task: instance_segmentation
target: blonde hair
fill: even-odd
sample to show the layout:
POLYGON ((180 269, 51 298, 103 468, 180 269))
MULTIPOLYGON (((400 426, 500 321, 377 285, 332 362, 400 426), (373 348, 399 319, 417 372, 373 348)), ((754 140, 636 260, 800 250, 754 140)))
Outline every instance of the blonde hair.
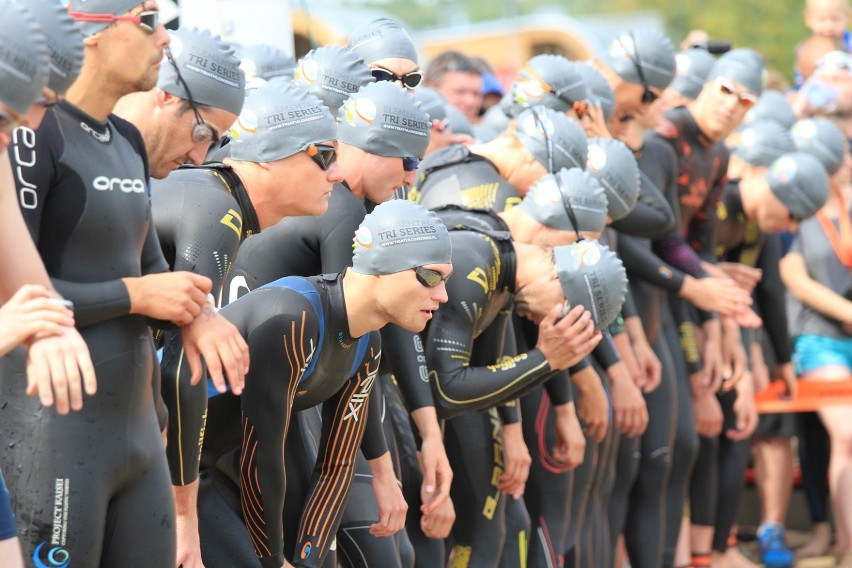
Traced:
POLYGON ((844 11, 848 12, 850 9, 849 0, 805 0, 805 5, 804 9, 805 13, 825 3, 830 2, 836 6, 841 7, 844 11))

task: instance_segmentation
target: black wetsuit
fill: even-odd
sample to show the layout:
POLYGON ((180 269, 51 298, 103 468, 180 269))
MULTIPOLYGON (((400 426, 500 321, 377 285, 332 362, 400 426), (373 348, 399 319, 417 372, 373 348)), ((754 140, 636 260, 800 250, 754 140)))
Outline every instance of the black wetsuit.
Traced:
POLYGON ((85 398, 83 409, 60 417, 53 408, 42 408, 37 398, 25 396, 26 378, 22 351, 2 360, 0 422, 6 444, 1 459, 13 499, 25 556, 38 566, 57 566, 66 560, 76 566, 167 566, 175 562, 174 507, 153 399, 152 377, 155 363, 150 329, 144 316, 130 315, 130 298, 122 279, 167 271, 151 220, 148 192, 148 168, 144 143, 136 128, 114 115, 101 123, 64 101, 49 109, 38 132, 19 129, 10 148, 22 212, 56 290, 74 303, 76 323, 89 348, 98 381, 98 395, 85 398))
MULTIPOLYGON (((217 395, 210 400, 208 431, 218 435, 205 437, 201 466, 214 477, 216 491, 227 500, 239 489, 242 515, 261 565, 278 568, 286 555, 295 566, 321 566, 335 535, 355 472, 355 460, 364 431, 370 394, 378 372, 381 340, 378 331, 356 338, 351 337, 339 275, 304 278, 288 277, 274 282, 223 308, 220 313, 236 325, 248 342, 253 363, 238 405, 231 394, 217 395), (291 410, 304 410, 322 403, 322 435, 310 484, 300 496, 287 492, 287 507, 302 511, 297 526, 284 528, 285 489, 287 485, 284 464, 285 440, 290 439, 291 410)), ((233 522, 224 521, 227 511, 209 515, 204 504, 199 505, 203 557, 207 566, 233 566, 239 552, 229 550, 226 537, 233 522)), ((202 501, 211 492, 201 493, 202 501)), ((388 449, 378 448, 379 456, 388 449)))

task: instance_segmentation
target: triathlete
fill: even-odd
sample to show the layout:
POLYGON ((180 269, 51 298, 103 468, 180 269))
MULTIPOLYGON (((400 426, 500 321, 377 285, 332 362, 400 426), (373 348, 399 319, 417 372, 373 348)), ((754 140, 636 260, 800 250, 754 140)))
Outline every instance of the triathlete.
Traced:
MULTIPOLYGON (((153 88, 168 36, 158 21, 157 4, 115 0, 70 4, 72 17, 83 22, 85 58, 79 77, 68 90, 68 98, 50 109, 37 133, 21 134, 14 155, 23 214, 57 289, 74 302, 76 323, 90 349, 100 381, 98 396, 91 397, 82 411, 65 417, 21 397, 24 363, 18 356, 5 359, 2 385, 7 403, 0 418, 12 441, 3 456, 6 471, 17 472, 12 484, 26 554, 37 564, 58 556, 82 565, 167 565, 174 561, 174 512, 152 398, 153 349, 145 316, 183 326, 185 339, 197 355, 189 362, 200 376, 199 346, 208 362, 219 357, 220 342, 207 347, 203 321, 197 317, 207 305, 210 280, 188 273, 159 274, 167 269, 151 225, 147 192, 148 170, 143 141, 135 128, 110 113, 117 99, 130 92, 153 88), (125 545, 140 540, 150 544, 143 550, 125 545), (77 457, 67 461, 68 451, 77 457)), ((239 360, 240 375, 247 361, 239 360)))
MULTIPOLYGON (((203 464, 209 465, 220 494, 242 502, 241 513, 262 566, 279 567, 288 557, 295 566, 321 566, 332 542, 352 482, 355 458, 366 424, 366 411, 381 356, 380 328, 391 321, 409 331, 421 331, 447 296, 444 282, 451 275, 450 240, 444 226, 434 214, 415 204, 396 200, 377 206, 355 232, 353 266, 343 274, 304 278, 288 277, 274 282, 225 307, 222 311, 248 338, 252 353, 263 363, 253 366, 240 399, 225 394, 211 400, 209 430, 217 435, 206 437, 203 464), (291 409, 302 410, 323 402, 323 428, 314 474, 306 493, 287 494, 287 507, 302 512, 294 525, 284 528, 285 484, 284 454, 291 409)), ((224 508, 207 517, 201 503, 203 529, 222 536, 204 544, 206 566, 229 566, 245 561, 244 550, 230 548, 233 517, 239 518, 240 510, 221 502, 224 508)), ((390 534, 403 527, 404 516, 384 527, 390 534)))
POLYGON ((350 35, 346 46, 359 57, 370 67, 373 76, 377 82, 392 82, 410 91, 416 89, 423 82, 423 74, 419 66, 416 47, 407 32, 399 22, 388 18, 381 18, 358 26, 350 35))

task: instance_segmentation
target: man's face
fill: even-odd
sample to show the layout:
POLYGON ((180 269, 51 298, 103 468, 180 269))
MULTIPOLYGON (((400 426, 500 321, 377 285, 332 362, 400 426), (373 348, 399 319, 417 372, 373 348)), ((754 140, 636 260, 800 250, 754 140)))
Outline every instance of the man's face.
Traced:
POLYGON ((726 78, 720 77, 706 83, 698 97, 689 107, 702 132, 711 139, 715 141, 724 139, 739 126, 748 110, 755 104, 757 97, 739 84, 726 78))
MULTIPOLYGON (((191 107, 184 100, 163 93, 162 103, 157 110, 156 118, 145 140, 153 178, 160 179, 166 177, 169 173, 183 164, 188 163, 199 165, 204 162, 211 141, 194 142, 193 131, 199 122, 191 107)), ((203 106, 198 108, 201 120, 209 126, 216 141, 237 120, 237 115, 223 109, 203 106)))
POLYGON ((789 210, 779 198, 772 192, 764 178, 767 168, 758 168, 755 173, 755 182, 761 184, 764 190, 759 193, 763 196, 758 202, 755 214, 755 219, 761 231, 765 233, 772 233, 784 231, 794 232, 798 229, 799 221, 792 217, 789 210))
POLYGON ((360 161, 360 165, 363 169, 362 184, 364 197, 377 204, 385 202, 392 197, 397 188, 411 186, 415 183, 417 171, 405 171, 403 157, 385 157, 363 152, 363 160, 360 161))
MULTIPOLYGON (((396 57, 392 58, 383 58, 369 64, 369 68, 387 72, 398 77, 404 77, 410 73, 419 72, 419 67, 417 62, 403 58, 396 57)), ((402 88, 405 88, 408 92, 413 93, 414 89, 406 87, 401 80, 398 79, 393 82, 402 88)))
MULTIPOLYGON (((155 30, 150 30, 146 26, 129 21, 118 21, 98 33, 104 69, 109 79, 108 83, 114 86, 120 95, 150 90, 156 85, 164 48, 168 45, 170 40, 164 26, 160 23, 155 30)), ((156 2, 149 1, 135 7, 126 14, 131 16, 158 9, 156 2)))
POLYGON ((538 278, 534 279, 515 293, 515 310, 521 317, 525 317, 538 324, 555 304, 564 304, 565 300, 563 289, 554 269, 547 272, 543 272, 538 278))
POLYGON ((450 71, 444 75, 437 86, 437 90, 441 93, 448 102, 462 112, 469 121, 477 121, 482 104, 482 76, 476 73, 450 71))
MULTIPOLYGON (((421 283, 414 269, 410 269, 397 273, 379 276, 377 280, 377 308, 385 319, 411 332, 418 332, 423 330, 432 317, 432 313, 438 309, 440 305, 448 300, 446 286, 443 280, 436 287, 428 287, 421 283)), ((426 269, 438 272, 445 279, 452 273, 452 264, 429 264, 422 267, 426 269)))

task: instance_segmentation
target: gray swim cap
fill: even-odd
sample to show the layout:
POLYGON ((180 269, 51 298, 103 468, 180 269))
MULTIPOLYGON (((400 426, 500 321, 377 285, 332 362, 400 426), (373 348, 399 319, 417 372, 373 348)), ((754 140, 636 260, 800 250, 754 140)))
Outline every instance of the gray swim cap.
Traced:
POLYGON ((0 20, 0 101, 8 106, 16 113, 26 114, 33 102, 39 98, 48 82, 50 55, 48 47, 48 39, 34 17, 22 3, 4 0, 0 2, 0 13, 4 14, 0 20))
POLYGON ((189 100, 190 95, 178 76, 178 71, 188 87, 194 102, 223 110, 239 115, 245 100, 245 74, 239 67, 239 62, 232 48, 219 37, 206 30, 195 28, 181 28, 169 32, 171 40, 168 48, 178 69, 166 59, 161 63, 157 86, 167 92, 182 99, 189 100))
POLYGON ((765 119, 752 122, 742 127, 732 135, 733 142, 731 150, 733 155, 754 166, 767 167, 784 154, 796 151, 796 147, 788 129, 774 121, 765 119))
POLYGON ((628 215, 634 208, 638 199, 640 188, 640 174, 637 162, 631 150, 622 141, 611 138, 596 138, 589 141, 587 169, 591 174, 595 176, 606 191, 610 218, 614 221, 620 220, 628 215))
POLYGON ((587 157, 587 138, 582 127, 563 113, 539 106, 522 111, 516 119, 514 134, 523 145, 545 168, 549 168, 551 172, 566 168, 576 167, 584 169, 587 157))
POLYGON ((413 42, 401 24, 394 20, 387 18, 381 18, 359 26, 350 34, 347 46, 368 65, 385 58, 401 58, 418 63, 417 52, 413 42))
POLYGON ((579 69, 580 64, 573 62, 559 55, 542 54, 534 57, 520 70, 510 90, 511 91, 515 117, 525 108, 540 105, 562 113, 571 110, 573 103, 587 101, 589 97, 583 76, 579 69))
POLYGON ((694 100, 701 91, 709 73, 716 60, 706 49, 694 48, 676 53, 676 75, 669 87, 673 91, 688 99, 694 100))
POLYGON ((451 130, 455 133, 473 136, 474 134, 472 125, 465 115, 453 105, 446 103, 444 111, 451 130))
POLYGON ((339 46, 326 46, 311 51, 300 59, 294 72, 295 82, 321 99, 329 109, 333 116, 337 116, 339 109, 349 97, 365 85, 375 81, 369 69, 360 58, 347 48, 339 46))
POLYGON ((765 90, 761 95, 755 105, 747 113, 743 121, 744 124, 763 119, 774 120, 780 124, 785 128, 789 130, 798 119, 790 104, 784 94, 776 90, 765 90))
POLYGON ((828 197, 829 185, 827 173, 821 163, 812 155, 800 152, 786 154, 774 162, 770 167, 765 177, 773 193, 787 208, 795 219, 803 220, 812 216, 824 205, 828 197))
POLYGON ((370 154, 387 157, 423 157, 429 142, 431 123, 429 115, 423 111, 417 99, 405 90, 390 82, 378 82, 366 85, 357 93, 351 96, 338 111, 339 133, 340 142, 352 145, 370 154))
POLYGON ((443 121, 447 118, 446 107, 447 103, 443 96, 436 90, 430 87, 420 87, 414 91, 415 98, 420 102, 422 110, 428 113, 432 122, 443 121))
POLYGON ((578 69, 583 76, 589 95, 590 102, 601 105, 605 120, 609 120, 615 109, 615 96, 611 86, 605 77, 596 69, 587 63, 582 62, 578 64, 578 69))
POLYGON ((643 28, 621 33, 611 43, 603 60, 625 81, 636 84, 643 84, 642 78, 637 69, 640 64, 646 85, 662 90, 669 86, 675 74, 675 50, 670 40, 659 30, 652 28, 643 28))
POLYGON ((236 47, 236 54, 240 61, 239 67, 245 72, 247 88, 254 88, 262 84, 257 80, 268 81, 280 77, 287 77, 292 78, 297 63, 288 53, 277 47, 266 44, 256 44, 258 45, 236 47))
POLYGON ((502 133, 508 128, 511 122, 511 118, 506 115, 501 104, 496 104, 486 111, 479 125, 489 129, 494 133, 493 138, 502 133))
MULTIPOLYGON (((90 14, 100 14, 121 15, 125 14, 135 7, 143 3, 141 0, 71 0, 68 3, 72 12, 78 12, 90 14)), ((82 32, 85 38, 90 36, 104 29, 112 24, 112 22, 80 22, 82 32)))
POLYGON ((836 173, 842 165, 848 149, 845 136, 838 126, 823 117, 799 120, 791 129, 792 139, 798 151, 810 154, 817 158, 830 175, 836 173))
POLYGON ((621 261, 616 254, 607 247, 595 241, 584 240, 574 244, 554 248, 557 273, 567 302, 570 307, 582 305, 591 312, 596 331, 604 329, 614 321, 620 312, 626 296, 628 283, 626 272, 621 261))
POLYGON ((767 78, 767 72, 763 58, 756 51, 749 49, 736 49, 722 55, 713 65, 707 77, 707 82, 719 78, 728 79, 740 85, 756 96, 760 96, 766 84, 767 78))
POLYGON ((50 51, 50 77, 47 86, 59 95, 63 95, 78 76, 83 62, 84 52, 82 31, 79 26, 57 0, 28 0, 26 7, 33 15, 47 37, 50 51))
POLYGON ((364 218, 356 232, 353 241, 353 270, 358 273, 378 275, 395 273, 425 265, 451 263, 451 244, 448 232, 444 224, 435 213, 418 204, 405 200, 393 199, 378 205, 364 218))
POLYGON ((312 144, 337 140, 337 131, 333 117, 319 99, 289 81, 275 80, 249 92, 242 112, 230 130, 231 142, 231 157, 236 160, 264 163, 286 158, 303 150, 312 144))
POLYGON ((562 169, 555 174, 547 174, 538 180, 529 190, 518 206, 545 227, 566 231, 578 231, 601 232, 605 226, 607 210, 607 199, 603 188, 594 176, 579 168, 562 169), (572 222, 569 212, 569 204, 577 222, 577 226, 572 222))

